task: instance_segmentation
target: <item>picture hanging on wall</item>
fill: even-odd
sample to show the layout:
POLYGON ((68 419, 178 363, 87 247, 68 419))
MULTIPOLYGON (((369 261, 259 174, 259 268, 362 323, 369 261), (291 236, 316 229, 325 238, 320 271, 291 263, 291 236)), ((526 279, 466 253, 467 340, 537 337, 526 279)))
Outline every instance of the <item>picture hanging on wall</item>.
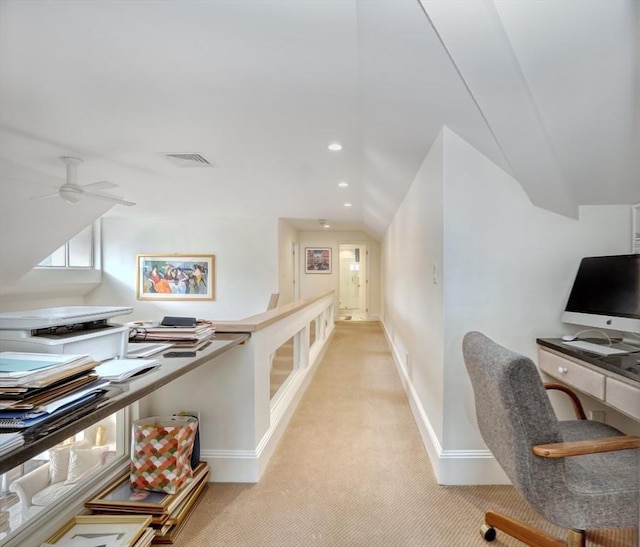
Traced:
POLYGON ((305 264, 305 273, 314 274, 330 274, 332 269, 331 256, 331 248, 319 248, 315 247, 313 248, 307 247, 305 250, 305 255, 306 259, 305 264))
POLYGON ((215 300, 215 255, 160 254, 146 254, 137 256, 137 300, 215 300))

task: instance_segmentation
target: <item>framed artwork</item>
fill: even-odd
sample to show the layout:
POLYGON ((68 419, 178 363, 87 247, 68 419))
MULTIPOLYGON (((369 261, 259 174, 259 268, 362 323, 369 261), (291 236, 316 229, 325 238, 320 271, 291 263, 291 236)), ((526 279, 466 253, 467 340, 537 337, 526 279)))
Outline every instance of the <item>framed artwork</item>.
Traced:
POLYGON ((157 254, 137 255, 137 300, 215 300, 215 255, 157 254))
POLYGON ((331 252, 331 248, 306 247, 305 250, 305 273, 320 274, 330 274, 332 270, 331 252))
POLYGON ((147 515, 79 515, 69 521, 47 540, 46 544, 55 545, 68 545, 72 544, 77 545, 103 546, 108 547, 112 545, 119 547, 133 547, 151 522, 151 517, 147 515))
POLYGON ((127 511, 140 511, 144 510, 150 514, 156 514, 163 513, 168 505, 174 499, 172 495, 160 492, 135 489, 130 486, 128 471, 126 475, 122 476, 115 484, 111 484, 94 498, 84 503, 88 508, 95 509, 106 509, 127 511))

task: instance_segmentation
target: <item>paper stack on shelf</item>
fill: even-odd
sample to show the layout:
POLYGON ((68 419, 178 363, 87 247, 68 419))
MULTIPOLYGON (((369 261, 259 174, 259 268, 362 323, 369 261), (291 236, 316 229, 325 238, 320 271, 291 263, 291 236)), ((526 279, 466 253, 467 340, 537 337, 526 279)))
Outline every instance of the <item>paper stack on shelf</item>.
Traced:
POLYGON ((151 342, 151 341, 172 343, 175 347, 199 347, 211 338, 216 331, 210 322, 200 322, 195 326, 189 327, 158 326, 146 328, 135 328, 135 334, 130 341, 142 341, 151 342))
MULTIPOLYGON (((0 410, 0 430, 16 430, 25 429, 42 423, 57 417, 87 403, 91 402, 104 394, 104 390, 108 385, 108 381, 97 379, 83 386, 45 403, 39 404, 29 409, 16 407, 12 408, 5 408, 0 410)), ((5 399, 2 404, 6 404, 5 399)))
POLYGON ((97 364, 89 355, 79 355, 13 352, 1 352, 0 357, 0 431, 24 431, 30 428, 46 424, 61 423, 95 402, 105 394, 109 382, 99 378, 93 371, 97 364))
POLYGON ((24 438, 20 432, 14 432, 10 433, 0 433, 0 456, 1 456, 23 445, 24 443, 24 438))
POLYGON ((0 352, 0 388, 35 388, 44 387, 63 379, 92 369, 98 364, 88 355, 75 355, 17 352, 0 352))
POLYGON ((102 378, 115 383, 123 382, 150 371, 162 365, 158 359, 148 359, 132 358, 130 359, 113 359, 102 363, 96 367, 96 373, 102 378))

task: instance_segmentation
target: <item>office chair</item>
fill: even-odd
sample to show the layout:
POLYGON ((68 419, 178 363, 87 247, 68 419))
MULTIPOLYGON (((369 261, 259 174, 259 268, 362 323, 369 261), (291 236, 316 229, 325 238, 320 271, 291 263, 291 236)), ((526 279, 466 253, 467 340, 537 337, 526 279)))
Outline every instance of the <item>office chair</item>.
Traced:
MULTIPOLYGON (((478 426, 485 443, 515 487, 533 509, 553 524, 567 529, 566 542, 511 517, 494 511, 487 511, 481 533, 486 541, 493 541, 498 529, 527 544, 539 547, 585 547, 586 529, 638 527, 640 513, 640 437, 628 436, 605 424, 584 419, 559 421, 553 410, 536 366, 529 358, 506 349, 479 332, 468 332, 463 339, 464 360, 473 388, 478 426)), ((563 386, 551 385, 564 391, 570 391, 563 386)), ((573 403, 580 406, 579 400, 574 396, 573 403)))

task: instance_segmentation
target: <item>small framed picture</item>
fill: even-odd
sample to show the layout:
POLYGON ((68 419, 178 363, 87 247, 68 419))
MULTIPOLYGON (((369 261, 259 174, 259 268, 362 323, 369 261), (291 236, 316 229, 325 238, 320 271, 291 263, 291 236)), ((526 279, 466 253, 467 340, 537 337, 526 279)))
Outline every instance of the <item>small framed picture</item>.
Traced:
POLYGON ((305 250, 305 273, 314 274, 330 274, 332 270, 332 259, 331 248, 306 247, 305 250))
POLYGON ((45 542, 51 545, 99 545, 123 547, 133 547, 141 536, 145 533, 147 527, 151 522, 151 517, 147 515, 79 515, 70 520, 45 542))
POLYGON ((157 254, 137 255, 137 300, 215 300, 215 255, 157 254))

